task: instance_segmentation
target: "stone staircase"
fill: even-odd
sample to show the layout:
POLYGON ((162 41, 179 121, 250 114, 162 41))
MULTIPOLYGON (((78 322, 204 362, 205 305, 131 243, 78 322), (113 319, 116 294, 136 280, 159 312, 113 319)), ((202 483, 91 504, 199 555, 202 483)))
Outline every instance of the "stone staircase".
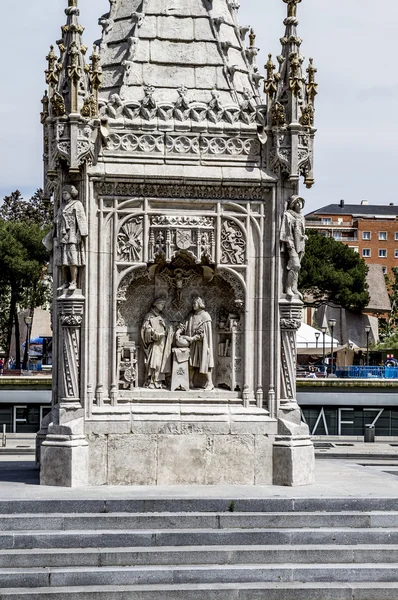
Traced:
POLYGON ((307 499, 280 498, 231 500, 221 499, 158 499, 135 500, 74 500, 0 501, 0 600, 194 600, 385 600, 398 600, 398 501, 394 499, 307 499))

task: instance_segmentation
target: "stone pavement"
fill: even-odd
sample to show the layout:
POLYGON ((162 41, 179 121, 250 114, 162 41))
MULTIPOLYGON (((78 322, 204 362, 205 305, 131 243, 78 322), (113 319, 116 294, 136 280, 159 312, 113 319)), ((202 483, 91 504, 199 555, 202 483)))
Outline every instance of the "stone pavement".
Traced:
POLYGON ((88 499, 180 498, 224 498, 234 500, 238 498, 325 498, 348 497, 383 498, 398 498, 398 461, 389 460, 383 461, 371 460, 352 461, 334 460, 316 460, 316 481, 314 485, 294 488, 271 486, 233 486, 229 485, 209 486, 135 486, 64 488, 38 486, 38 475, 33 456, 12 456, 2 455, 0 459, 0 498, 4 500, 15 499, 88 499))

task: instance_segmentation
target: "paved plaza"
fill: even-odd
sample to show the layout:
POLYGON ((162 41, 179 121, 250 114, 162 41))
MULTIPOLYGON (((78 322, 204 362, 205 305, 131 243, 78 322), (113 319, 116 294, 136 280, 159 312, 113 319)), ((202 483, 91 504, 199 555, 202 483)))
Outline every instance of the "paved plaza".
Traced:
POLYGON ((156 498, 202 498, 223 497, 233 500, 241 498, 310 498, 347 497, 398 498, 398 459, 363 459, 343 460, 333 459, 316 461, 316 476, 314 485, 293 488, 277 486, 233 486, 229 485, 207 486, 192 485, 188 486, 96 486, 75 489, 45 486, 39 486, 39 475, 34 462, 34 456, 4 455, 0 456, 0 498, 5 499, 69 499, 156 498))

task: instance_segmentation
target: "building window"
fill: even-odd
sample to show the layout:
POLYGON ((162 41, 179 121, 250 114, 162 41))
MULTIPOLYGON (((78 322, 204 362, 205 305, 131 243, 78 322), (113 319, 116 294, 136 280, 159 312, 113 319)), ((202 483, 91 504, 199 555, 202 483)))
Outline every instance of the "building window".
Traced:
POLYGON ((322 218, 321 221, 322 225, 331 225, 332 223, 332 218, 322 218))
POLYGON ((350 247, 354 252, 359 253, 359 248, 358 246, 352 247, 354 246, 350 246, 350 247))
POLYGON ((371 250, 368 248, 363 248, 362 251, 362 255, 364 258, 369 257, 371 257, 371 250))
POLYGON ((385 249, 379 249, 378 253, 378 257, 381 258, 387 258, 387 250, 385 249))
POLYGON ((335 240, 340 240, 342 239, 342 235, 340 231, 335 231, 334 233, 333 231, 333 236, 335 240))
POLYGON ((379 232, 379 240, 383 241, 387 240, 387 232, 383 231, 385 232, 379 232))
POLYGON ((369 231, 366 231, 362 232, 362 239, 365 240, 370 240, 371 238, 371 232, 369 231))
POLYGON ((395 241, 398 241, 398 232, 395 232, 395 241))
POLYGON ((383 274, 386 275, 387 273, 387 267, 385 266, 383 266, 382 269, 383 274))
POLYGON ((398 258, 398 249, 395 249, 395 253, 394 254, 395 258, 398 258))

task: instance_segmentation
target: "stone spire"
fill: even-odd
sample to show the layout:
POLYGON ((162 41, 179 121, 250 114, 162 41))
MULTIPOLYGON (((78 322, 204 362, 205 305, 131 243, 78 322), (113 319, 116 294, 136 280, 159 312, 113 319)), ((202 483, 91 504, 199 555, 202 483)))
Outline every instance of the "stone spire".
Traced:
POLYGON ((110 11, 101 17, 99 22, 103 29, 100 51, 103 79, 100 94, 100 104, 108 117, 123 117, 129 121, 141 119, 148 120, 156 118, 161 121, 184 120, 222 122, 256 122, 256 105, 261 104, 259 89, 262 77, 256 64, 257 49, 254 44, 255 36, 251 34, 249 44, 245 41, 249 28, 240 27, 237 18, 238 3, 234 0, 171 0, 167 2, 156 0, 110 0, 110 11))
POLYGON ((46 81, 49 87, 42 101, 43 107, 41 118, 44 128, 44 140, 45 184, 47 191, 51 192, 51 180, 55 179, 60 160, 66 160, 70 173, 78 174, 83 163, 89 155, 93 156, 96 131, 99 123, 94 121, 98 115, 98 89, 101 82, 101 73, 98 52, 96 47, 91 58, 91 68, 86 62, 87 47, 81 42, 84 29, 79 22, 80 11, 78 7, 78 0, 68 0, 68 6, 65 10, 68 22, 61 28, 62 38, 56 42, 59 49, 58 57, 52 45, 46 58, 48 65, 46 72, 46 81))
POLYGON ((291 182, 298 182, 300 174, 304 176, 307 188, 314 184, 313 173, 313 145, 315 132, 314 125, 314 102, 318 86, 315 80, 316 69, 311 58, 307 70, 308 77, 304 77, 303 68, 304 57, 300 53, 302 41, 297 32, 298 21, 297 16, 297 5, 303 0, 283 0, 287 5, 287 16, 283 22, 286 28, 285 35, 281 38, 282 50, 281 55, 277 57, 279 68, 278 73, 274 73, 275 67, 270 54, 265 66, 267 73, 264 90, 267 95, 268 113, 268 132, 272 134, 269 139, 270 159, 273 168, 288 176, 291 182))

